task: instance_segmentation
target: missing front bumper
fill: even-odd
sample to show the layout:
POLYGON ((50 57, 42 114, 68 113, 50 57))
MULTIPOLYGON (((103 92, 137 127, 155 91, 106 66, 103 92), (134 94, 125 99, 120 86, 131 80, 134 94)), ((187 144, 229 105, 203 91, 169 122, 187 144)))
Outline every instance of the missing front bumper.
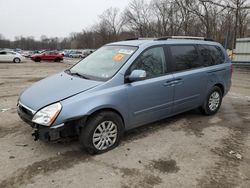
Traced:
POLYGON ((58 140, 62 138, 73 137, 78 136, 80 132, 81 126, 80 126, 78 121, 73 121, 66 123, 51 127, 47 127, 40 125, 35 124, 32 126, 34 129, 32 136, 33 136, 35 141, 39 140, 44 141, 54 141, 58 140))
POLYGON ((38 128, 33 131, 32 136, 34 137, 34 141, 40 140, 43 141, 53 141, 57 140, 61 138, 61 131, 63 130, 57 129, 42 128, 38 128))

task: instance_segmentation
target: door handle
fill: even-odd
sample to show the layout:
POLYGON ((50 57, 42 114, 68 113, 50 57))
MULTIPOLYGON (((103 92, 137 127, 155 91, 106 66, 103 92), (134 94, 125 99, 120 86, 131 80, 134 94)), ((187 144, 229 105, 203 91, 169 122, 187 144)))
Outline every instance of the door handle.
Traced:
POLYGON ((163 85, 169 87, 169 86, 173 86, 173 80, 168 80, 170 81, 166 81, 163 85))
POLYGON ((183 79, 181 78, 177 78, 179 79, 175 79, 173 82, 174 86, 175 85, 183 83, 183 79))
POLYGON ((166 86, 172 86, 183 83, 183 80, 180 78, 177 79, 168 81, 167 81, 162 85, 166 86))
POLYGON ((168 82, 170 83, 166 82, 162 85, 167 87, 172 86, 175 84, 168 82))

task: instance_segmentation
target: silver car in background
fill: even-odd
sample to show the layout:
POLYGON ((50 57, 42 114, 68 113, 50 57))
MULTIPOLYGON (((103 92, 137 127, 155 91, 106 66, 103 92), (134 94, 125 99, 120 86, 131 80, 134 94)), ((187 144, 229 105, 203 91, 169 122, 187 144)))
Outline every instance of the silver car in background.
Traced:
POLYGON ((25 61, 25 57, 18 53, 13 51, 3 50, 1 50, 0 53, 0 62, 7 62, 20 63, 25 61))

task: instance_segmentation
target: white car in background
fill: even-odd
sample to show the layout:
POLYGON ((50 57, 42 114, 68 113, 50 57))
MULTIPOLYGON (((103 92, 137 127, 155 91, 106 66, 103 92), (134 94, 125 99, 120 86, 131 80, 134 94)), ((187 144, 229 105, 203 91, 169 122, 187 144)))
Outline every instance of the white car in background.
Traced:
POLYGON ((82 54, 82 51, 72 51, 69 55, 70 58, 80 58, 82 54))
POLYGON ((25 59, 25 57, 24 57, 20 54, 16 52, 12 51, 6 51, 2 50, 4 51, 0 51, 0 62, 9 62, 20 63, 24 61, 25 59))

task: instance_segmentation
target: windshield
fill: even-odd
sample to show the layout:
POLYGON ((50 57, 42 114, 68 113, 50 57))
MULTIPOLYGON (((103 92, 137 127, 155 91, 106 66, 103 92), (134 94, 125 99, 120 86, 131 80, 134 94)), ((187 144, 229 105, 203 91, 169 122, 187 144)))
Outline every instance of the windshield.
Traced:
POLYGON ((123 65, 131 56, 135 51, 136 51, 137 47, 125 46, 104 46, 97 50, 93 53, 81 61, 69 70, 73 73, 77 73, 85 77, 90 78, 104 80, 106 80, 112 77, 123 65))

